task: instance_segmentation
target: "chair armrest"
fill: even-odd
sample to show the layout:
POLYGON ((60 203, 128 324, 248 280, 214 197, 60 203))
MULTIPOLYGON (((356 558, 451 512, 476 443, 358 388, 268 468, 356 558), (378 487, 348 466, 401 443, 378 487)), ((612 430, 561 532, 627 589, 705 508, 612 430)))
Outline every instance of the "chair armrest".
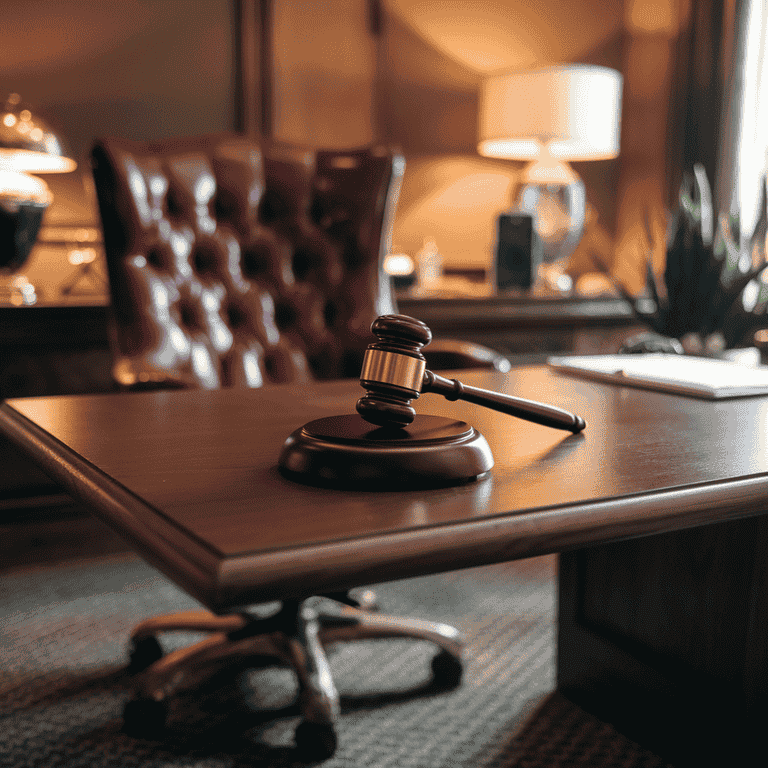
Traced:
POLYGON ((490 369, 505 372, 511 369, 510 361, 505 357, 493 349, 472 342, 454 339, 434 339, 422 351, 427 360, 428 368, 435 370, 448 370, 478 368, 490 369))

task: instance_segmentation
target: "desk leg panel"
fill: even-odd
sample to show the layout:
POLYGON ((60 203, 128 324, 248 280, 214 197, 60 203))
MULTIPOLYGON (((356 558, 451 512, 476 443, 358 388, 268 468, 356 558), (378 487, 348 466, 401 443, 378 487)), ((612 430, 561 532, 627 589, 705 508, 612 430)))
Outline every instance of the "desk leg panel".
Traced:
POLYGON ((764 727, 768 692, 768 519, 752 518, 594 547, 560 555, 559 593, 558 687, 566 696, 605 721, 611 722, 628 736, 679 765, 732 765, 736 749, 746 753, 758 746, 758 722, 764 727))

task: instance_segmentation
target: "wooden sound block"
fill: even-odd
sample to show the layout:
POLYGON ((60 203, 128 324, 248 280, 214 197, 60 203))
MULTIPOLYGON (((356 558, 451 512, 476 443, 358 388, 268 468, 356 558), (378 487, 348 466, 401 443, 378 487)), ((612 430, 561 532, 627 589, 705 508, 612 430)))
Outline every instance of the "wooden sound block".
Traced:
POLYGON ((492 468, 494 461, 487 441, 475 428, 464 422, 438 416, 416 415, 414 422, 405 428, 376 427, 355 414, 315 419, 292 433, 285 442, 279 460, 280 471, 289 479, 305 484, 345 489, 399 490, 405 488, 433 488, 454 485, 475 480, 492 468))

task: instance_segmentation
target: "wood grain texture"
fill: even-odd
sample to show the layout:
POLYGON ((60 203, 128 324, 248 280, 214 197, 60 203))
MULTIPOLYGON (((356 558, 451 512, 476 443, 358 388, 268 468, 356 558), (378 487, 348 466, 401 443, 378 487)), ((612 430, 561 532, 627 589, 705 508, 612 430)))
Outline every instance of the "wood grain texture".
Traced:
POLYGON ((763 516, 591 547, 561 555, 558 618, 558 686, 563 694, 677 766, 763 765, 765 719, 768 707, 765 583, 768 518, 763 516))
POLYGON ((768 397, 712 402, 586 382, 536 367, 515 369, 512 373, 469 372, 459 377, 468 384, 550 403, 584 416, 589 426, 581 435, 570 435, 474 406, 426 394, 415 404, 419 412, 455 417, 473 425, 488 439, 496 464, 489 477, 464 486, 426 491, 349 492, 301 486, 282 477, 276 469, 281 446, 289 433, 314 418, 352 412, 361 387, 353 380, 308 386, 271 386, 256 390, 187 391, 11 400, 0 408, 0 430, 25 449, 71 492, 133 541, 139 550, 210 607, 220 610, 268 598, 281 597, 571 549, 589 544, 690 527, 713 521, 765 512, 768 507, 768 397))
POLYGON ((599 298, 591 299, 564 297, 542 298, 523 295, 499 295, 476 298, 442 298, 397 296, 399 311, 417 317, 427 324, 434 333, 448 332, 452 333, 458 330, 509 330, 550 328, 597 327, 618 326, 629 327, 637 324, 635 316, 625 300, 617 298, 599 298))

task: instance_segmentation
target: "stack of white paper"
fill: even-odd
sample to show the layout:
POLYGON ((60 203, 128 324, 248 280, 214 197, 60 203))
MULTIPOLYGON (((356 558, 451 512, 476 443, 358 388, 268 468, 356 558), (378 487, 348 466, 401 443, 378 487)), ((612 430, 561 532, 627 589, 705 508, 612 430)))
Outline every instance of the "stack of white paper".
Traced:
POLYGON ((568 374, 584 376, 617 384, 641 387, 713 399, 768 394, 768 366, 751 367, 733 362, 693 356, 658 353, 558 357, 548 358, 548 364, 556 370, 568 374))

